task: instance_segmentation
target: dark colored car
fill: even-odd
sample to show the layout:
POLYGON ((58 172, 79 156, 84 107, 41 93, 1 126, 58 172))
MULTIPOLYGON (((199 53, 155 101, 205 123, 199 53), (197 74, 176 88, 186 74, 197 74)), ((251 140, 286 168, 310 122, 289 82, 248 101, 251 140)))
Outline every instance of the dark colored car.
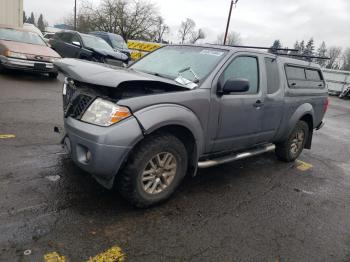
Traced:
POLYGON ((95 32, 90 32, 89 34, 97 36, 103 39, 116 51, 122 52, 123 53, 128 56, 129 60, 131 59, 131 51, 129 50, 127 45, 122 36, 115 34, 106 32, 98 31, 93 31, 95 32))
POLYGON ((128 57, 124 54, 113 50, 110 45, 107 44, 107 42, 100 38, 92 35, 84 34, 74 31, 57 32, 51 40, 50 38, 50 43, 53 49, 59 53, 62 57, 67 58, 76 58, 119 66, 123 66, 121 65, 128 62, 128 57))
POLYGON ((323 120, 328 104, 328 91, 320 66, 314 63, 248 49, 225 46, 203 45, 190 46, 180 45, 164 46, 139 60, 128 68, 109 68, 96 63, 62 59, 54 64, 67 75, 63 89, 64 107, 64 119, 66 135, 63 141, 74 162, 80 167, 93 175, 100 184, 110 189, 116 185, 122 196, 138 207, 145 207, 156 204, 170 197, 186 174, 195 175, 198 168, 206 168, 249 157, 269 151, 275 151, 279 159, 290 162, 298 158, 304 148, 310 149, 314 130, 323 127, 323 120))
POLYGON ((48 73, 51 78, 56 78, 58 74, 57 70, 52 63, 61 58, 60 56, 46 44, 42 37, 35 33, 22 28, 17 28, 4 26, 0 26, 0 71, 5 68, 6 69, 18 70, 42 73, 48 73))

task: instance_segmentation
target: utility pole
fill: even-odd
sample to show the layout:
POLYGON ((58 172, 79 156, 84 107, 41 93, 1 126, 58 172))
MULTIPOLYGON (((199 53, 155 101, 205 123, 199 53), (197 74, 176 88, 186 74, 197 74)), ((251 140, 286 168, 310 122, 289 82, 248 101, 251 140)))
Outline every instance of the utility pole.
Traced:
POLYGON ((77 28, 77 0, 75 0, 74 11, 74 29, 76 32, 77 28))
POLYGON ((238 1, 239 0, 231 0, 231 3, 228 17, 226 29, 224 39, 224 43, 222 44, 226 45, 227 36, 228 34, 229 26, 231 18, 231 16, 233 5, 236 5, 238 1))

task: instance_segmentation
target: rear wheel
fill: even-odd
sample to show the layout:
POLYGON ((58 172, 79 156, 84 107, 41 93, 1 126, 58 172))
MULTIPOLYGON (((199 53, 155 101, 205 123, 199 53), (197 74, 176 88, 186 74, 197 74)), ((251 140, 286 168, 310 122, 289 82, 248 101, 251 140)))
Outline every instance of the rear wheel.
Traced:
POLYGON ((116 184, 122 196, 137 207, 146 207, 157 204, 169 198, 179 184, 186 173, 187 169, 187 152, 183 143, 177 138, 169 134, 156 134, 147 138, 137 146, 127 162, 126 166, 117 179, 116 184))
POLYGON ((296 126, 287 140, 283 142, 276 145, 276 154, 279 159, 286 162, 291 162, 298 158, 300 155, 305 146, 306 140, 307 142, 309 132, 309 128, 307 123, 303 121, 299 121, 296 126))

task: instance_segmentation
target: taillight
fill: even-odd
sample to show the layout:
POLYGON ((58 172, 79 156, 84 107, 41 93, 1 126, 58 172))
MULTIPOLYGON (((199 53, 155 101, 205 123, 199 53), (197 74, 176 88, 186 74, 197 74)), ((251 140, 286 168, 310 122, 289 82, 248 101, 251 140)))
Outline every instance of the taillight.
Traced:
POLYGON ((328 110, 329 102, 329 98, 327 98, 324 104, 324 108, 322 109, 324 109, 324 113, 328 110))

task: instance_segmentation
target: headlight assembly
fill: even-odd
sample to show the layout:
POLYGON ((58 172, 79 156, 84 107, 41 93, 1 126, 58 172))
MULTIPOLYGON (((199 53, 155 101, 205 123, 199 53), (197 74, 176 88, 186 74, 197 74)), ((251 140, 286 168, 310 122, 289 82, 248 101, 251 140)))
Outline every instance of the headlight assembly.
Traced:
POLYGON ((26 54, 20 53, 9 51, 8 51, 4 54, 8 57, 15 58, 23 59, 27 59, 27 58, 26 54))
POLYGON ((61 58, 51 57, 50 56, 49 60, 52 64, 53 63, 59 60, 61 58))
POLYGON ((115 103, 99 98, 97 98, 89 107, 82 117, 81 120, 85 122, 101 126, 109 126, 116 123, 120 122, 122 120, 132 115, 129 109, 125 107, 117 105, 115 103))

